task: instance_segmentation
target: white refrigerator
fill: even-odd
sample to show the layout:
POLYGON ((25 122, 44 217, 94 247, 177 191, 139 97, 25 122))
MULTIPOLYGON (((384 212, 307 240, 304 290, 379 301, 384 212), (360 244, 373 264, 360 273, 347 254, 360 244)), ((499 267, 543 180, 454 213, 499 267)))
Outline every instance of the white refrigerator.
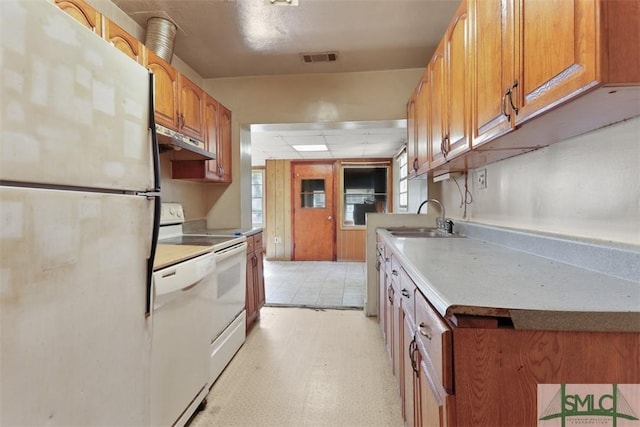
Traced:
POLYGON ((151 344, 150 289, 159 207, 158 154, 152 120, 152 82, 146 69, 82 26, 46 0, 0 0, 1 67, 0 170, 0 426, 89 426, 140 426, 149 424, 149 365, 151 344))

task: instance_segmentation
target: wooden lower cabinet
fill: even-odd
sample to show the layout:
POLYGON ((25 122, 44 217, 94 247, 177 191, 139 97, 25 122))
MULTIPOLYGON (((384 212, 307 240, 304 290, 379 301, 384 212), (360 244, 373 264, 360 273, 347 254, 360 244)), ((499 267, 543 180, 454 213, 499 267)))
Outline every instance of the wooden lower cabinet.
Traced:
POLYGON ((247 237, 248 248, 247 249, 246 282, 246 324, 247 332, 252 328, 260 316, 260 309, 265 305, 265 292, 263 262, 263 245, 262 240, 263 232, 258 233, 247 237))
POLYGON ((389 249, 383 247, 391 261, 387 263, 390 280, 379 282, 386 289, 379 294, 385 296, 382 330, 390 352, 391 365, 397 381, 406 426, 452 427, 456 426, 493 427, 538 426, 538 385, 543 384, 597 384, 640 384, 640 333, 527 330, 517 330, 506 322, 493 317, 456 315, 453 321, 445 319, 435 310, 419 289, 414 288, 413 307, 404 293, 411 290, 414 283, 389 249), (398 276, 392 273, 399 270, 398 276))

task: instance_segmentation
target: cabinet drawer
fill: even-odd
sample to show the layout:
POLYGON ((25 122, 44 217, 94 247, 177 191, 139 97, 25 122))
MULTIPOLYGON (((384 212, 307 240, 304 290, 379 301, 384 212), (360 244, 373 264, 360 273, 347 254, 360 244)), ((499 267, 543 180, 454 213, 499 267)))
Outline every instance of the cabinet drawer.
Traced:
POLYGON ((246 240, 247 244, 247 254, 250 254, 254 252, 255 248, 254 236, 247 236, 246 240))
POLYGON ((414 327, 416 317, 415 316, 415 299, 417 291, 416 285, 413 281, 408 275, 402 267, 400 270, 400 291, 402 303, 402 307, 406 315, 411 323, 412 327, 414 327))
POLYGON ((452 331, 440 316, 430 305, 420 292, 416 292, 415 303, 415 311, 416 337, 423 345, 427 353, 428 360, 433 366, 434 370, 447 393, 453 394, 452 345, 452 331))
POLYGON ((263 233, 261 232, 251 236, 253 237, 254 249, 255 251, 262 249, 263 245, 263 233))

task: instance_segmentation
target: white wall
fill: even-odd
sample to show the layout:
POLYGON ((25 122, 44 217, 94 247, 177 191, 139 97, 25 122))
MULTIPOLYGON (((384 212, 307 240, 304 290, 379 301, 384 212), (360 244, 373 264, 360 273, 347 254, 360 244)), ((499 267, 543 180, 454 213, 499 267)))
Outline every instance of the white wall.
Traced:
MULTIPOLYGON (((481 223, 640 245, 640 118, 635 118, 569 139, 542 149, 486 166, 487 189, 477 189, 475 185, 475 170, 469 174, 469 187, 474 200, 468 207, 465 219, 481 223)), ((449 180, 440 184, 431 184, 431 195, 442 197, 447 209, 447 216, 462 218, 461 195, 455 183, 449 180)), ((464 177, 457 179, 464 192, 464 177)))

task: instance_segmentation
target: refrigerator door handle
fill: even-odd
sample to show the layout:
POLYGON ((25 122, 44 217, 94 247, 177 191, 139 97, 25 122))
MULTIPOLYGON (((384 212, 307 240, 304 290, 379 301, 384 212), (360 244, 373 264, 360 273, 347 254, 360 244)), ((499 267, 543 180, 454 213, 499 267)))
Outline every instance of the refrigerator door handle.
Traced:
POLYGON ((151 132, 152 142, 152 147, 154 170, 154 191, 160 192, 161 188, 160 181, 160 171, 159 148, 156 130, 155 115, 154 85, 154 73, 149 69, 149 127, 151 132))
POLYGON ((154 193, 148 193, 147 196, 154 198, 154 211, 152 237, 149 257, 147 261, 146 301, 145 313, 145 317, 150 317, 152 305, 153 274, 153 270, 159 234, 161 208, 160 185, 160 170, 159 149, 156 131, 155 117, 154 84, 154 73, 149 69, 149 126, 151 133, 151 139, 153 159, 154 187, 154 193))
POLYGON ((152 303, 153 275, 156 250, 158 239, 160 219, 161 209, 161 199, 159 195, 154 198, 154 208, 153 229, 151 245, 149 257, 147 261, 147 270, 146 293, 146 298, 145 317, 149 317, 151 313, 152 303))

